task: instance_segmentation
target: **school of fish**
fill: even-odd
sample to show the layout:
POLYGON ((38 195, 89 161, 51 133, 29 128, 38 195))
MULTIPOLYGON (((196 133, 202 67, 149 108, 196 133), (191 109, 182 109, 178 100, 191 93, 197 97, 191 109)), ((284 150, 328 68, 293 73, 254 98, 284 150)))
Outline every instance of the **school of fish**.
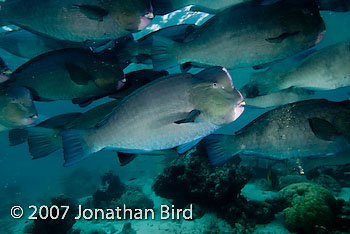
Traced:
POLYGON ((335 102, 315 97, 315 93, 350 86, 350 41, 345 39, 335 44, 321 46, 327 27, 319 11, 350 12, 350 0, 131 0, 127 1, 115 0, 6 0, 0 2, 0 25, 12 27, 11 31, 0 33, 0 48, 27 61, 12 71, 4 60, 0 59, 0 131, 8 131, 11 147, 28 142, 30 153, 33 159, 43 158, 63 148, 64 160, 63 166, 71 166, 102 150, 114 151, 122 164, 130 162, 137 155, 162 154, 175 149, 178 154, 184 154, 199 143, 205 144, 210 163, 214 166, 227 162, 236 155, 252 155, 277 160, 300 158, 331 157, 350 149, 350 100, 335 102), (210 13, 211 17, 200 25, 182 24, 162 28, 137 39, 134 34, 152 25, 152 19, 190 5, 189 10, 210 13), (40 123, 34 102, 70 101, 83 108, 103 98, 112 99, 85 112, 67 113, 51 116, 40 123), (253 109, 271 108, 237 132, 231 132, 226 135, 214 134, 217 130, 229 125, 253 109), (240 88, 236 85, 242 78, 234 71, 241 68, 251 68, 250 81, 240 88), (127 70, 130 64, 147 65, 153 69, 127 70), (173 72, 174 68, 182 72, 173 72))

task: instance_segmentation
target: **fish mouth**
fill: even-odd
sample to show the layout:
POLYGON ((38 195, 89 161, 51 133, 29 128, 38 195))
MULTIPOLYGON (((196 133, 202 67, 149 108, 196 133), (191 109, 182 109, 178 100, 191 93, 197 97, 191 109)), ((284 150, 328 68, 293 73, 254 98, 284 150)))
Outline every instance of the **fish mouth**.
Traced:
POLYGON ((324 34, 326 31, 327 30, 323 30, 322 33, 321 31, 317 38, 315 42, 315 45, 319 44, 324 38, 324 34))
POLYGON ((246 104, 245 100, 243 100, 237 105, 239 106, 243 106, 243 108, 246 104))
POLYGON ((117 90, 119 90, 124 87, 124 86, 126 82, 127 81, 125 77, 123 79, 118 81, 117 86, 117 90))
POLYGON ((152 20, 154 18, 154 14, 152 11, 147 13, 143 16, 146 18, 152 20))
MULTIPOLYGON (((140 31, 144 29, 150 24, 152 19, 145 17, 147 16, 143 16, 141 17, 140 18, 140 23, 138 27, 139 32, 140 31)), ((152 14, 153 16, 153 13, 152 14)))
POLYGON ((34 114, 24 119, 24 125, 29 125, 33 124, 38 117, 38 115, 36 114, 34 114))

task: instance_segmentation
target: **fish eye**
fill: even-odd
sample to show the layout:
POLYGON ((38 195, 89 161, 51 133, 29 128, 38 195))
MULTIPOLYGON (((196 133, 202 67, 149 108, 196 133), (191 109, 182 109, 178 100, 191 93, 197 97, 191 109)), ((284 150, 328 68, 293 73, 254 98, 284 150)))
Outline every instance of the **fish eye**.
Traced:
POLYGON ((217 88, 218 84, 216 82, 211 85, 215 88, 217 88))

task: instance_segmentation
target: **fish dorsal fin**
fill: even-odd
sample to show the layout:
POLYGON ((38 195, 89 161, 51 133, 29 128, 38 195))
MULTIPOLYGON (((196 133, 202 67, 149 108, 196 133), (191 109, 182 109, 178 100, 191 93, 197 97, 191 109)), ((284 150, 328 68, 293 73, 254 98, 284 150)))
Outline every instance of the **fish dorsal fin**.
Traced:
POLYGON ((337 137, 341 135, 335 127, 335 126, 326 120, 318 118, 312 118, 308 119, 310 127, 315 135, 317 137, 322 140, 328 141, 332 141, 337 137))
POLYGON ((174 122, 176 124, 192 123, 194 122, 196 118, 200 115, 201 112, 199 110, 196 109, 192 110, 192 111, 188 113, 187 117, 184 119, 179 120, 174 122))
POLYGON ((199 138, 199 139, 186 143, 177 147, 177 150, 178 154, 183 154, 190 150, 192 148, 200 142, 203 138, 199 138))
POLYGON ((87 85, 90 80, 93 80, 93 77, 87 72, 84 69, 77 65, 67 63, 69 64, 65 64, 65 67, 69 74, 72 81, 77 84, 80 85, 87 85))
POLYGON ((300 33, 300 31, 295 31, 297 32, 288 33, 290 32, 285 32, 280 35, 279 36, 265 39, 267 42, 272 43, 281 43, 286 39, 290 37, 292 37, 300 33))
POLYGON ((73 4, 73 6, 78 7, 81 12, 82 13, 88 18, 92 20, 101 21, 103 21, 103 17, 104 17, 110 13, 106 10, 98 6, 90 5, 85 5, 73 4))

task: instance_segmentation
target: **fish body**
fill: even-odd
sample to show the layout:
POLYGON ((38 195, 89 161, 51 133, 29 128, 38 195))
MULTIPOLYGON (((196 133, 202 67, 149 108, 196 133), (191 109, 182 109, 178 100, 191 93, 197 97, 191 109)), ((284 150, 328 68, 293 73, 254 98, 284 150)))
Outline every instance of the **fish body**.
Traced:
POLYGON ((264 114, 253 121, 233 136, 215 135, 209 136, 206 140, 207 147, 209 155, 213 164, 221 164, 238 153, 245 154, 251 154, 272 159, 281 160, 291 158, 320 157, 329 156, 350 149, 349 124, 348 116, 350 112, 350 102, 346 101, 337 103, 324 100, 311 100, 285 105, 264 114))
POLYGON ((11 87, 18 86, 22 86, 28 88, 33 94, 34 101, 72 100, 82 98, 89 98, 105 96, 114 92, 121 88, 123 84, 121 80, 124 78, 123 72, 117 64, 99 59, 96 55, 89 51, 81 49, 64 49, 47 53, 39 56, 31 60, 24 64, 11 74, 10 79, 2 85, 11 87))
POLYGON ((221 67, 211 67, 196 75, 186 74, 176 74, 161 78, 137 90, 124 99, 113 111, 109 116, 94 129, 83 131, 74 130, 62 132, 65 158, 65 166, 71 165, 85 158, 90 154, 105 149, 109 149, 124 153, 145 153, 173 148, 185 144, 193 144, 220 127, 233 121, 239 117, 244 110, 241 105, 243 98, 233 85, 227 70, 221 67))
POLYGON ((191 62, 195 64, 224 66, 230 69, 241 67, 246 67, 269 63, 292 55, 314 46, 321 40, 325 26, 318 9, 313 1, 300 2, 296 3, 287 0, 270 5, 262 5, 253 1, 240 4, 228 8, 214 16, 206 22, 186 39, 185 43, 176 43, 165 38, 158 37, 154 37, 152 52, 152 56, 153 64, 156 69, 164 69, 180 64, 191 62))
POLYGON ((12 88, 0 88, 0 131, 3 131, 15 128, 23 127, 32 124, 36 120, 34 120, 37 116, 37 112, 33 102, 31 94, 29 90, 25 88, 21 87, 16 87, 12 88))
POLYGON ((267 94, 292 87, 304 88, 316 90, 330 90, 350 86, 350 40, 329 46, 313 53, 297 64, 293 66, 288 67, 280 72, 275 72, 275 70, 268 70, 262 73, 258 73, 252 78, 251 82, 242 89, 244 93, 248 96, 264 95, 267 94))
POLYGON ((62 40, 67 40, 81 42, 92 40, 117 39, 130 33, 144 29, 150 23, 153 16, 150 2, 141 0, 131 0, 127 1, 115 0, 103 0, 99 1, 89 0, 73 0, 75 1, 65 0, 60 1, 54 0, 49 0, 45 1, 39 0, 13 0, 0 3, 0 25, 13 24, 28 30, 62 40))

